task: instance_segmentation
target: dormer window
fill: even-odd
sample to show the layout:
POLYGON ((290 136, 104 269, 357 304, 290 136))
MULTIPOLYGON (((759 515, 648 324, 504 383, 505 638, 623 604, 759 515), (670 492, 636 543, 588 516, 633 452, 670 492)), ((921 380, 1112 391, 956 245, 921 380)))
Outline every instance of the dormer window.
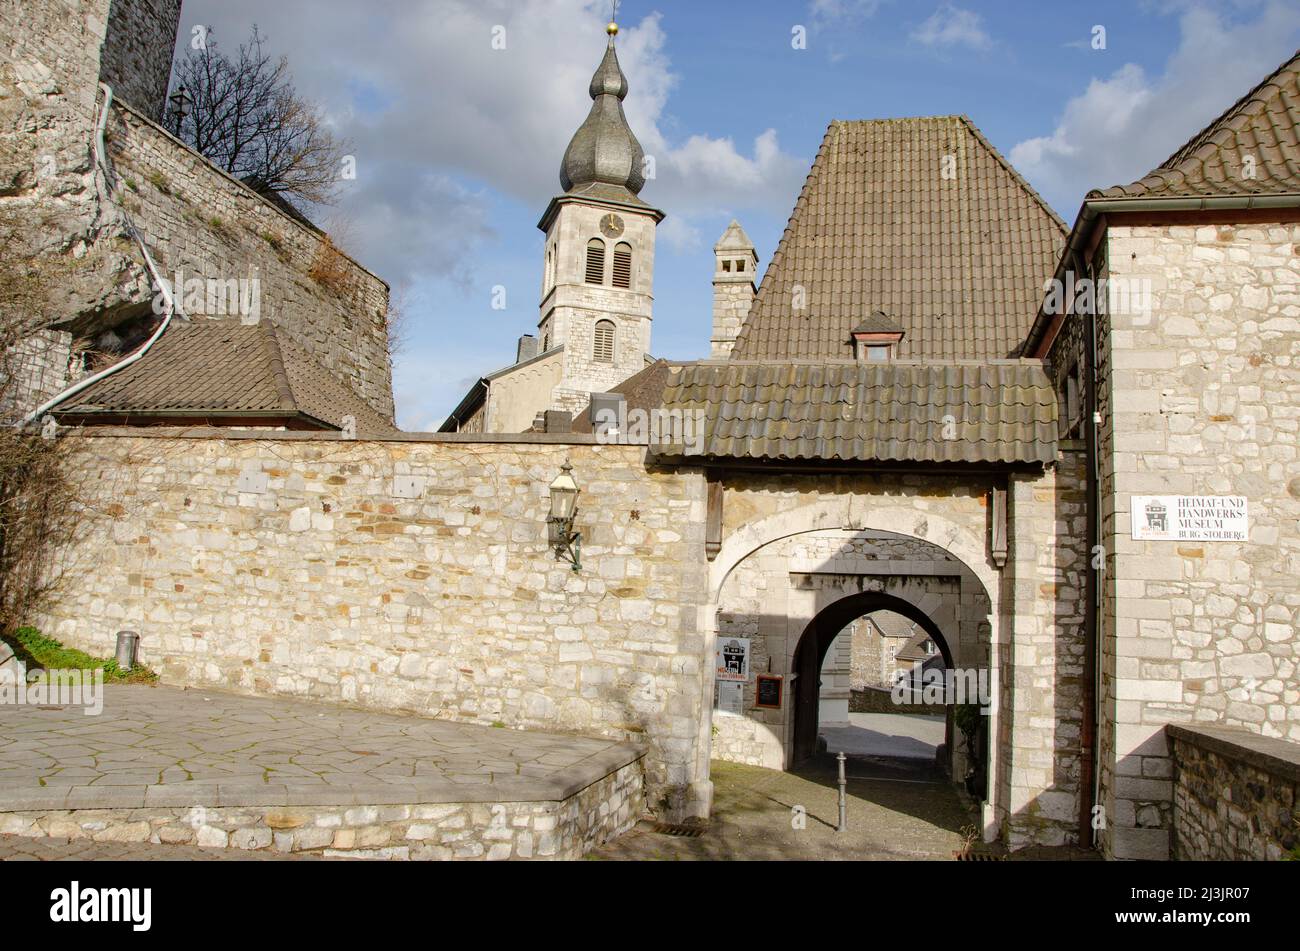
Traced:
POLYGON ((855 359, 864 362, 888 362, 896 357, 898 347, 904 335, 903 328, 881 311, 876 311, 851 331, 851 341, 854 347, 855 359))
POLYGON ((595 285, 603 285, 605 281, 605 265, 606 249, 605 244, 600 238, 593 238, 588 242, 585 271, 585 283, 595 285))
POLYGON ((630 289, 632 282, 632 248, 630 244, 622 242, 615 246, 613 261, 613 286, 617 288, 630 289))

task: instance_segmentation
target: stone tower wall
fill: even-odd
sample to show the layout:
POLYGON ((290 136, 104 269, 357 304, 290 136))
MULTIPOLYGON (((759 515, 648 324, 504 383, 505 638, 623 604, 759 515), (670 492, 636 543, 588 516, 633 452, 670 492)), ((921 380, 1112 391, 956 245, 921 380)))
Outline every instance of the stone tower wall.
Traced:
POLYGON ((155 121, 163 121, 177 29, 180 19, 182 0, 112 0, 108 12, 107 30, 101 54, 100 79, 115 88, 115 94, 155 121))
POLYGON ((590 393, 608 390, 642 369, 650 347, 656 222, 652 215, 570 202, 561 207, 548 235, 547 246, 556 256, 555 284, 542 300, 539 334, 548 347, 565 345, 564 372, 547 408, 577 412, 586 406, 590 393), (634 248, 632 286, 628 289, 614 288, 610 282, 614 247, 624 240, 634 248), (606 283, 599 286, 584 282, 587 243, 597 236, 606 242, 606 283), (593 349, 595 325, 604 318, 617 324, 613 363, 594 360, 593 349), (613 211, 625 221, 625 231, 619 238, 607 239, 600 232, 600 220, 613 211))

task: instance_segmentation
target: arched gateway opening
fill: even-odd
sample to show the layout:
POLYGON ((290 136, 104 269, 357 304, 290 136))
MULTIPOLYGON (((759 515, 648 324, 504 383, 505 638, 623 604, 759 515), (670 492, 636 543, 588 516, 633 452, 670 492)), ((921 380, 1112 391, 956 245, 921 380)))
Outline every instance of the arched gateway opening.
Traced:
MULTIPOLYGON (((853 621, 877 611, 891 611, 901 615, 921 626, 934 642, 943 658, 945 669, 952 670, 958 667, 953 652, 938 625, 927 615, 910 602, 881 591, 862 591, 845 597, 821 610, 809 623, 800 637, 792 660, 793 682, 791 687, 793 716, 792 745, 789 761, 791 766, 798 766, 816 753, 819 730, 823 666, 830 646, 853 621)), ((950 722, 945 734, 947 749, 952 750, 952 732, 950 722)))
MULTIPOLYGON (((937 517, 919 523, 914 512, 888 523, 914 525, 936 540, 879 528, 807 528, 782 531, 792 520, 807 521, 798 512, 785 514, 754 531, 723 565, 715 565, 716 623, 720 658, 724 648, 745 650, 751 677, 745 684, 715 683, 711 729, 714 758, 789 770, 807 763, 817 752, 823 663, 833 641, 854 620, 879 611, 894 612, 912 622, 930 638, 942 656, 943 668, 984 690, 984 713, 995 714, 996 684, 991 665, 998 587, 986 565, 970 566, 983 551, 937 517), (756 688, 760 680, 782 680, 780 702, 759 695, 756 688)), ((987 802, 991 716, 981 715, 969 738, 957 725, 947 693, 934 712, 946 715, 940 767, 957 782, 967 780, 969 762, 976 764, 976 782, 967 787, 987 802)))

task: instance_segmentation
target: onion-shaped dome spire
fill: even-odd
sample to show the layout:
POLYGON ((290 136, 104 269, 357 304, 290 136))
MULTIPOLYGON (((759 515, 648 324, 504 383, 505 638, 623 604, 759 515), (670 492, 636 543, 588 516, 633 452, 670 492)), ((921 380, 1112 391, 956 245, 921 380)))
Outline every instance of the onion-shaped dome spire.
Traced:
POLYGON ((572 138, 563 158, 560 179, 565 192, 597 190, 616 194, 624 189, 634 199, 645 183, 643 149, 628 125, 622 104, 628 92, 628 82, 620 67, 615 48, 616 24, 611 23, 607 29, 610 36, 605 54, 592 79, 589 90, 593 105, 587 118, 572 138))

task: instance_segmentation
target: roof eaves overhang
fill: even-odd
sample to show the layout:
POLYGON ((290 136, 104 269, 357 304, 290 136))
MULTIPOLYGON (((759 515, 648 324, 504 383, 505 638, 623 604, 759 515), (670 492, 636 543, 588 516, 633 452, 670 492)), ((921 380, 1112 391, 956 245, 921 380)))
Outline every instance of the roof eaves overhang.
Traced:
MULTIPOLYGON (((1086 197, 1069 234, 1065 248, 1053 274, 1053 281, 1062 282, 1070 261, 1086 250, 1092 239, 1092 232, 1098 220, 1105 215, 1136 212, 1176 213, 1194 211, 1252 210, 1300 207, 1300 192, 1276 195, 1207 196, 1203 197, 1120 198, 1086 197)), ((1046 314, 1041 304, 1021 352, 1025 355, 1044 359, 1066 314, 1046 314)))
POLYGON ((596 196, 565 194, 552 199, 537 226, 544 234, 548 231, 554 219, 563 205, 576 203, 587 205, 595 205, 638 214, 650 214, 657 225, 666 217, 666 213, 647 204, 626 202, 596 196))
POLYGON ((468 418, 485 401, 490 381, 486 378, 480 378, 470 389, 466 395, 456 407, 448 416, 439 429, 438 432, 455 432, 456 428, 448 429, 449 425, 455 427, 468 418))
POLYGON ((1010 472, 1035 474, 1044 472, 1048 464, 1042 460, 957 462, 953 461, 931 462, 916 460, 857 460, 800 458, 796 459, 708 455, 658 454, 651 444, 648 455, 657 465, 741 471, 824 472, 831 470, 845 472, 888 472, 892 474, 924 475, 991 476, 1010 472))

